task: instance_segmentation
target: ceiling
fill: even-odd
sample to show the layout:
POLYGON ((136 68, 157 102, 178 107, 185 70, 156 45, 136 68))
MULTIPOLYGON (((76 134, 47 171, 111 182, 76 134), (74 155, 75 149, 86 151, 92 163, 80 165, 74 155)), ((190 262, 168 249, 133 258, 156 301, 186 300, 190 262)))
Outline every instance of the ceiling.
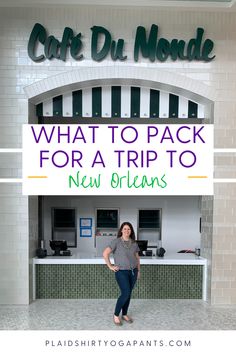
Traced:
POLYGON ((0 0, 0 7, 21 7, 25 6, 29 7, 40 6, 67 5, 93 5, 97 6, 102 5, 113 6, 117 7, 122 6, 130 6, 169 7, 201 8, 217 9, 234 10, 235 8, 235 0, 164 0, 119 0, 118 3, 114 0, 51 0, 0 0))

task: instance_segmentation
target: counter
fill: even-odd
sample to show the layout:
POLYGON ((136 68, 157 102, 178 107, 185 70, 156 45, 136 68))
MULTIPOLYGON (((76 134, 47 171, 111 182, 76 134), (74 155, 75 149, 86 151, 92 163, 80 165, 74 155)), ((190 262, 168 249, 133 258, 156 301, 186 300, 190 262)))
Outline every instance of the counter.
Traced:
MULTIPOLYGON (((58 257, 54 256, 48 256, 45 258, 39 258, 35 257, 33 260, 33 264, 105 264, 105 260, 101 257, 97 257, 94 255, 83 253, 81 254, 72 254, 72 256, 65 256, 67 257, 62 256, 58 257)), ((199 265, 199 264, 206 265, 206 259, 202 257, 198 257, 192 254, 188 253, 184 254, 180 253, 166 255, 163 257, 140 257, 140 263, 143 264, 183 264, 181 265, 188 264, 192 264, 199 265)), ((112 256, 111 259, 112 261, 112 256)))
MULTIPOLYGON (((103 258, 88 254, 83 253, 70 256, 60 256, 62 257, 48 256, 45 258, 33 258, 34 298, 116 298, 119 292, 113 274, 106 266, 103 258)), ((192 254, 166 254, 163 258, 153 257, 140 257, 141 269, 141 277, 136 286, 133 292, 133 297, 140 298, 201 298, 206 301, 207 261, 205 258, 196 256, 192 254)))

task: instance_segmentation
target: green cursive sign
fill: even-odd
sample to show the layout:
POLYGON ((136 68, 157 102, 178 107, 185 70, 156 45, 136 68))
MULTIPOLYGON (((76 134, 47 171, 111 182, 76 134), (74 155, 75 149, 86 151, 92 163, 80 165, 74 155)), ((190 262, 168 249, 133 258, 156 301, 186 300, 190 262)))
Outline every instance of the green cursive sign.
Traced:
MULTIPOLYGON (((152 25, 148 36, 147 31, 143 26, 138 26, 136 30, 133 53, 135 63, 139 60, 140 56, 148 59, 152 62, 158 61, 163 62, 170 58, 173 62, 178 59, 181 60, 210 62, 216 56, 211 54, 214 47, 214 42, 209 39, 204 39, 204 28, 197 28, 195 37, 187 41, 180 39, 175 39, 169 40, 165 38, 159 38, 158 33, 159 29, 157 25, 152 24, 152 25)), ((76 35, 70 27, 65 27, 63 33, 61 41, 56 38, 52 35, 48 35, 46 30, 43 25, 36 23, 30 35, 28 46, 28 56, 35 62, 40 62, 48 59, 50 60, 54 58, 59 60, 66 61, 68 50, 73 59, 78 61, 84 58, 82 51, 83 47, 82 34, 80 33, 76 35), (38 46, 41 44, 41 48, 38 46)), ((125 55, 125 41, 121 38, 117 40, 113 39, 111 33, 105 28, 101 26, 93 26, 91 29, 92 33, 91 40, 91 58, 95 61, 99 62, 103 60, 109 55, 114 61, 118 60, 123 61, 127 59, 127 55, 125 55)))

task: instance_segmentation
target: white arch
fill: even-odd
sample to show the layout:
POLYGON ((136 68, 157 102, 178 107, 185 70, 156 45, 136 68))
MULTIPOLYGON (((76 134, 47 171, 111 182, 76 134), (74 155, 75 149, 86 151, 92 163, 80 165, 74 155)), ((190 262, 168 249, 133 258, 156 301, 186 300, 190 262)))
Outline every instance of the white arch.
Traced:
POLYGON ((189 99, 202 104, 207 105, 215 101, 215 90, 201 82, 182 75, 154 68, 149 68, 119 65, 121 66, 108 66, 82 67, 63 73, 58 74, 39 81, 25 87, 24 90, 31 103, 36 104, 49 98, 57 96, 69 91, 77 90, 80 88, 95 86, 116 84, 121 85, 134 85, 164 90, 174 94, 183 96, 189 99))

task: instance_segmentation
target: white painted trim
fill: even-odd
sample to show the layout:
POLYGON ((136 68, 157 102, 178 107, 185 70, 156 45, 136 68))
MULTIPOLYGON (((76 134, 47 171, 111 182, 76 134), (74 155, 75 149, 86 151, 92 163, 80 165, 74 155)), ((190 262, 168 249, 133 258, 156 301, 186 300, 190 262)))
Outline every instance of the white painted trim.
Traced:
POLYGON ((178 117, 180 118, 184 118, 182 119, 188 118, 188 99, 184 98, 186 97, 179 96, 179 106, 178 117))
MULTIPOLYGON (((204 9, 224 11, 235 11, 235 0, 231 0, 230 2, 218 1, 192 1, 170 0, 155 0, 157 1, 149 0, 144 1, 142 0, 121 0, 115 4, 116 7, 135 6, 155 7, 172 8, 181 8, 190 10, 199 9, 204 9)), ((39 0, 1 0, 0 7, 40 7, 48 5, 53 6, 61 6, 66 4, 64 0, 44 0, 43 2, 39 0)), ((68 5, 75 5, 110 6, 114 6, 114 0, 68 0, 66 3, 68 5)))
POLYGON ((160 91, 159 108, 159 117, 162 118, 169 118, 169 93, 167 92, 160 91))
POLYGON ((0 178, 0 183, 23 183, 23 179, 19 178, 0 178))
POLYGON ((236 148, 215 148, 214 151, 214 153, 236 153, 236 148))
POLYGON ((111 117, 111 86, 103 86, 102 89, 102 117, 111 117))
POLYGON ((130 87, 126 86, 122 86, 121 89, 121 117, 128 118, 131 116, 131 91, 130 87))
POLYGON ((72 96, 72 92, 68 92, 68 93, 63 94, 63 100, 62 104, 63 108, 63 116, 65 117, 69 117, 73 116, 73 109, 72 96))
POLYGON ((90 86, 89 88, 83 89, 82 96, 82 113, 83 117, 92 117, 92 89, 90 86))
POLYGON ((145 118, 149 117, 150 113, 150 90, 149 88, 145 88, 141 87, 140 90, 140 118, 145 118))
POLYGON ((19 149, 9 148, 11 149, 7 148, 1 148, 0 151, 0 153, 22 153, 23 151, 22 147, 21 149, 19 149))
POLYGON ((205 110, 203 105, 202 104, 198 104, 198 110, 197 117, 201 119, 204 119, 205 117, 205 110))
POLYGON ((43 116, 53 116, 53 103, 52 98, 49 99, 43 102, 43 116))
POLYGON ((83 70, 77 69, 63 73, 58 74, 36 82, 24 88, 25 93, 32 104, 37 104, 50 98, 66 92, 88 87, 109 85, 134 86, 146 87, 173 93, 174 94, 183 96, 198 103, 205 105, 210 103, 216 100, 216 93, 214 89, 197 80, 195 80, 186 76, 163 70, 158 70, 152 67, 143 68, 130 66, 120 66, 99 66, 99 71, 97 67, 84 67, 83 70))
POLYGON ((236 183, 236 179, 234 178, 214 178, 213 181, 213 183, 236 183))

